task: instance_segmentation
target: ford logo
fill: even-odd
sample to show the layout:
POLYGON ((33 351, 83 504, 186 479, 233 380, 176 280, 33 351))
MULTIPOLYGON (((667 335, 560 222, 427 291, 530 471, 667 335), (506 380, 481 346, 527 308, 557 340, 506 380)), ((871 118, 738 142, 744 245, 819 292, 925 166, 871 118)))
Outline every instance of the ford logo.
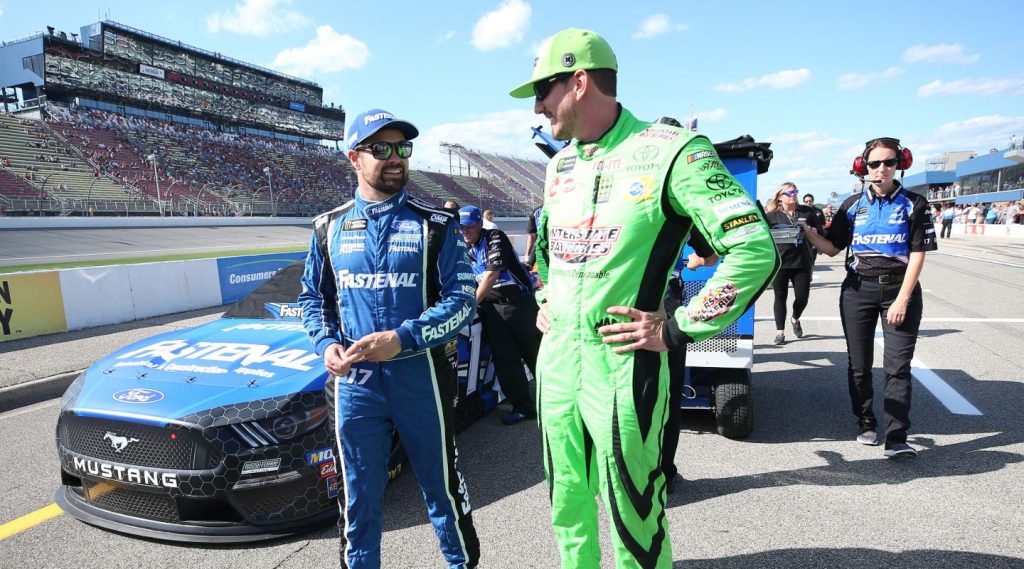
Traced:
POLYGON ((156 402, 162 400, 165 395, 161 392, 156 390, 144 388, 136 388, 119 391, 112 396, 114 400, 125 403, 142 404, 156 402))

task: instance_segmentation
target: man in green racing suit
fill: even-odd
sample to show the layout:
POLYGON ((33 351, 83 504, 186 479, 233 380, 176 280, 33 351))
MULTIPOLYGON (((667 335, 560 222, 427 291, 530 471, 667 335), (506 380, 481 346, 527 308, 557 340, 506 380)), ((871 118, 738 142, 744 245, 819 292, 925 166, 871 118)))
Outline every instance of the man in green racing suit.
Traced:
POLYGON ((664 511, 666 481, 660 468, 662 432, 666 423, 669 380, 665 352, 669 347, 710 338, 739 318, 770 283, 779 264, 774 241, 758 207, 722 163, 708 138, 676 127, 639 121, 615 100, 617 61, 608 43, 594 32, 568 28, 545 41, 540 47, 531 79, 511 92, 513 98, 535 97, 534 111, 549 118, 554 137, 574 141, 552 158, 547 169, 544 201, 537 242, 540 277, 545 284, 538 297, 542 304, 537 325, 545 334, 538 360, 538 408, 543 440, 544 463, 552 500, 552 521, 564 567, 599 567, 596 495, 599 491, 612 521, 617 567, 669 568, 672 560, 664 511), (658 316, 671 270, 690 227, 701 233, 723 262, 698 295, 666 321, 658 316))

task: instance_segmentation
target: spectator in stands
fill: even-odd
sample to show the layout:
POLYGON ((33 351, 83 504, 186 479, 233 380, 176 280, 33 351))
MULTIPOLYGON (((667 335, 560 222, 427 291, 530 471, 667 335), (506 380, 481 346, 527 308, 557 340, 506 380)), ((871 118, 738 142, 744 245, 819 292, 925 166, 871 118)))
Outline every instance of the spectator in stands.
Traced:
POLYGON ((483 211, 483 229, 497 229, 497 226, 494 222, 494 212, 489 209, 483 211))
POLYGON ((534 376, 541 335, 535 324, 538 308, 533 293, 531 278, 522 265, 509 239, 500 229, 483 229, 483 218, 480 209, 471 205, 459 209, 462 232, 469 250, 471 264, 477 283, 476 296, 479 316, 492 351, 496 373, 503 392, 512 405, 512 410, 501 417, 504 424, 513 425, 536 417, 535 405, 523 367, 524 362, 534 376))

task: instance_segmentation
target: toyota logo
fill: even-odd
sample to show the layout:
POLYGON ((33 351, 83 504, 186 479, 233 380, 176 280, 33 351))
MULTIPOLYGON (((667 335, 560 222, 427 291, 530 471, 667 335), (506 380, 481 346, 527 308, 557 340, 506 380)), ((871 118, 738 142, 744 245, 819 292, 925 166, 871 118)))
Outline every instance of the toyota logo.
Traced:
POLYGON ((712 190, 721 191, 729 189, 734 186, 730 176, 723 174, 715 174, 707 179, 706 184, 707 187, 712 190))
POLYGON ((655 158, 658 154, 659 150, 657 146, 653 145, 646 145, 634 151, 633 158, 639 162, 647 162, 655 158))

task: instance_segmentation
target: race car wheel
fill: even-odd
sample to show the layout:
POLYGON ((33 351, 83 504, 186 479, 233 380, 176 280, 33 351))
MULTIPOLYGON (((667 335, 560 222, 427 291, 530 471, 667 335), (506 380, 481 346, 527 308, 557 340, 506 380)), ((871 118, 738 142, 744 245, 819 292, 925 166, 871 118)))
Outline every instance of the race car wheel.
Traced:
POLYGON ((749 369, 718 369, 714 375, 713 406, 716 420, 717 432, 726 437, 736 439, 743 439, 750 435, 753 429, 753 404, 749 369))

